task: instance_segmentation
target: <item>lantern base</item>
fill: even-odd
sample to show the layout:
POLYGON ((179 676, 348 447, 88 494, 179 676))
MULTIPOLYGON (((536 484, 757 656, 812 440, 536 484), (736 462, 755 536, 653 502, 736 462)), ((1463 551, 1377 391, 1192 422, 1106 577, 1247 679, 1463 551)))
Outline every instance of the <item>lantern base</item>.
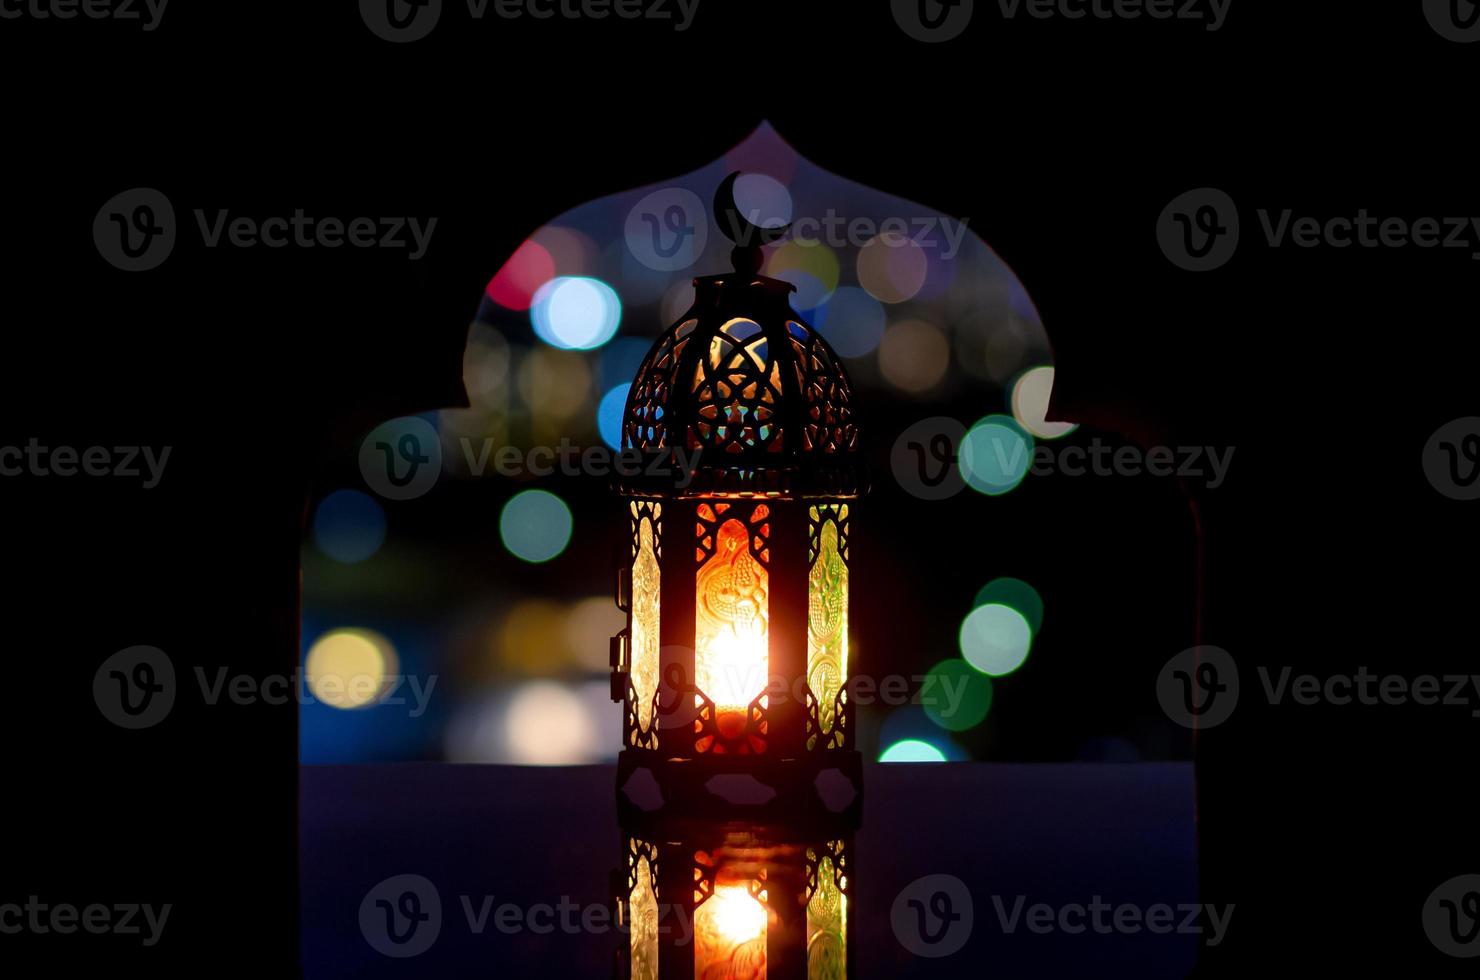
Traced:
POLYGON ((616 779, 618 810, 623 822, 665 822, 673 817, 739 819, 780 822, 793 826, 858 826, 861 821, 863 794, 861 754, 853 750, 831 750, 788 759, 767 759, 755 756, 713 756, 694 759, 665 758, 659 751, 630 748, 619 753, 616 779))

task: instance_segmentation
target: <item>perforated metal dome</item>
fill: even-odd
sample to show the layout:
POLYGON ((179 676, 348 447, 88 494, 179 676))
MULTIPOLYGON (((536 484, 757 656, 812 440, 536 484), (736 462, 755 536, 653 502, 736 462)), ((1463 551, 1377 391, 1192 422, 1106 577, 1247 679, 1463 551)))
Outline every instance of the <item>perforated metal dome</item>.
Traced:
POLYGON ((693 461, 692 471, 663 478, 641 477, 621 480, 619 488, 635 494, 658 489, 692 495, 723 493, 845 497, 863 492, 860 439, 848 376, 837 356, 824 339, 791 308, 788 297, 796 288, 785 281, 739 272, 695 279, 695 305, 658 339, 643 362, 630 391, 623 419, 623 448, 667 455, 676 465, 693 461))

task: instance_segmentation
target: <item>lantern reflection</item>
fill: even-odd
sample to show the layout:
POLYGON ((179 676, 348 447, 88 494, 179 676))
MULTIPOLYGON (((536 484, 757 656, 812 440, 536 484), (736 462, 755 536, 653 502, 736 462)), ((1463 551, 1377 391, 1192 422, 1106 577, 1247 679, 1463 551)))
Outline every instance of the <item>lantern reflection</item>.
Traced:
POLYGON ((635 980, 773 980, 806 977, 810 980, 842 980, 849 976, 848 929, 850 826, 814 827, 808 831, 735 823, 704 823, 626 831, 627 864, 615 878, 617 910, 628 935, 620 954, 617 975, 635 980))

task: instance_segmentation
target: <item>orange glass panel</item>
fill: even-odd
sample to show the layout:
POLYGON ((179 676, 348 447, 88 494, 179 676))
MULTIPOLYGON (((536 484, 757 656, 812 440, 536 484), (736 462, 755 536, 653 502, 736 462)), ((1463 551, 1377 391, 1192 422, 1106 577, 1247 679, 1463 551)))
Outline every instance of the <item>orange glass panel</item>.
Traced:
POLYGON ((695 980, 763 980, 766 976, 766 943, 768 912, 760 897, 753 893, 747 880, 726 880, 722 870, 713 892, 694 912, 695 980))
POLYGON ((717 727, 726 738, 738 736, 744 729, 748 704, 765 690, 768 682, 768 574, 765 566, 752 556, 749 530, 739 519, 730 518, 717 529, 714 551, 698 570, 696 584, 696 645, 695 674, 698 687, 715 702, 717 727))

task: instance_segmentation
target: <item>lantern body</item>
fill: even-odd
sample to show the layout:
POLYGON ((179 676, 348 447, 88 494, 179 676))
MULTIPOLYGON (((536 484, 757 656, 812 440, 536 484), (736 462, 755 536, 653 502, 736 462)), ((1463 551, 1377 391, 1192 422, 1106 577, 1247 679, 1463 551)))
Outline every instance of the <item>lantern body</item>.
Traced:
POLYGON ((643 454, 643 473, 619 477, 616 487, 627 499, 627 533, 619 570, 618 603, 628 614, 628 625, 613 641, 613 698, 624 702, 623 768, 683 762, 692 770, 770 774, 777 790, 831 766, 856 771, 848 681, 850 525, 864 482, 851 389, 845 371, 827 343, 789 307, 789 283, 741 272, 695 280, 695 306, 657 340, 634 380, 623 419, 623 449, 643 454))

